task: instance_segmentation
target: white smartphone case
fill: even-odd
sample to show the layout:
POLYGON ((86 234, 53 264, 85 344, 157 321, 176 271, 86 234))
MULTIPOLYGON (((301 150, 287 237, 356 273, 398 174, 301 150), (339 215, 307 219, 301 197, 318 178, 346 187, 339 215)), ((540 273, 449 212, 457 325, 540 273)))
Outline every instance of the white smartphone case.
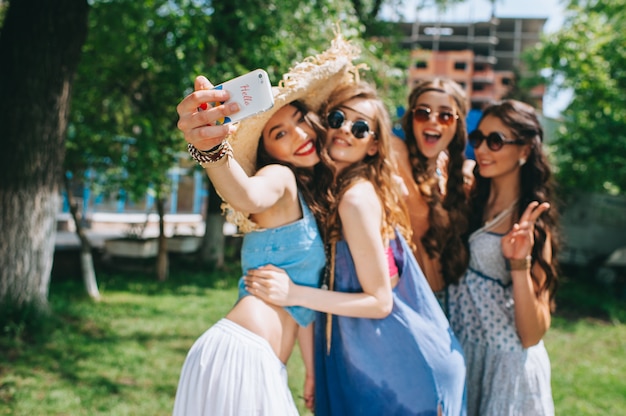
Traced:
POLYGON ((274 103, 271 85, 268 75, 263 69, 257 69, 248 73, 220 84, 214 87, 216 89, 223 89, 229 91, 230 97, 227 101, 208 103, 209 106, 213 107, 222 104, 233 102, 238 102, 240 109, 238 112, 223 118, 216 121, 214 125, 218 125, 237 122, 251 116, 268 110, 273 107, 274 103))

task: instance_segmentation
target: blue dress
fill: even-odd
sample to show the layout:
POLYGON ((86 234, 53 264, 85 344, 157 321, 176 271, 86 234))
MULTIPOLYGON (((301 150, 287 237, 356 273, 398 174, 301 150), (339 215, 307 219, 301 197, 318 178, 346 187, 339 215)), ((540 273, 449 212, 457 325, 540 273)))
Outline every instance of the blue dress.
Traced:
MULTIPOLYGON (((271 264, 284 269, 296 284, 314 287, 319 287, 322 279, 326 261, 324 244, 321 238, 315 218, 300 193, 298 195, 303 215, 301 219, 289 224, 274 228, 252 231, 244 235, 241 252, 241 263, 244 276, 248 270, 271 264)), ((300 326, 307 327, 315 318, 315 312, 310 309, 298 306, 290 306, 285 308, 300 326)), ((239 282, 239 299, 250 294, 245 288, 245 284, 242 277, 239 282)))
MULTIPOLYGON (((446 318, 405 240, 398 234, 390 243, 399 272, 400 279, 393 291, 393 310, 385 319, 353 318, 333 315, 330 353, 326 347, 326 313, 319 313, 315 325, 315 416, 383 415, 388 416, 396 415, 435 416, 440 405, 444 416, 465 415, 465 363, 460 345, 454 336, 446 318)), ((335 290, 343 292, 362 292, 349 249, 345 240, 336 244, 335 290)))

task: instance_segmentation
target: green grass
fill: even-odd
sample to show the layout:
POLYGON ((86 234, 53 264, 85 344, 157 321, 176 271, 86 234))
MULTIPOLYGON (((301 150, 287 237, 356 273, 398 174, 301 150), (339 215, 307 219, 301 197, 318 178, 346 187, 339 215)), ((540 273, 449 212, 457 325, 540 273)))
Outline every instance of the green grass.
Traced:
POLYGON ((626 408, 626 328, 626 300, 623 289, 617 290, 617 287, 606 287, 600 284, 587 281, 580 276, 575 280, 565 280, 561 285, 557 298, 557 309, 553 319, 552 327, 544 339, 551 360, 552 372, 552 386, 557 415, 623 415, 626 408))
MULTIPOLYGON (((180 370, 188 349, 196 338, 208 327, 226 314, 236 299, 236 283, 240 272, 237 264, 228 270, 199 272, 181 264, 172 264, 172 274, 167 282, 161 284, 142 274, 100 273, 98 277, 103 300, 97 304, 89 301, 83 293, 82 285, 78 280, 52 281, 50 293, 53 315, 34 332, 6 323, 0 327, 0 415, 30 416, 39 415, 170 415, 180 370)), ((620 414, 626 405, 626 306, 606 292, 579 282, 565 282, 552 328, 544 339, 552 360, 553 392, 558 415, 595 415, 620 414)), ((291 389, 303 415, 311 415, 301 407, 303 373, 299 354, 296 348, 288 366, 291 389)))

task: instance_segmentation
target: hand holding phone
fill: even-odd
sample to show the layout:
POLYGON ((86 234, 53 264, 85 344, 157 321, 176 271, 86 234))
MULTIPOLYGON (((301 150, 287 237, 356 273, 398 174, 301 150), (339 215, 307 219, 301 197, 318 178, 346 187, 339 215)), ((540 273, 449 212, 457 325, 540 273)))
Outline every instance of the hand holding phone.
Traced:
POLYGON ((258 69, 215 86, 214 89, 219 89, 228 90, 230 97, 227 101, 206 103, 200 106, 199 109, 205 110, 209 108, 233 102, 237 102, 241 110, 229 116, 225 116, 215 121, 214 125, 219 125, 237 122, 251 116, 268 110, 273 107, 274 103, 272 90, 268 75, 263 69, 258 69))

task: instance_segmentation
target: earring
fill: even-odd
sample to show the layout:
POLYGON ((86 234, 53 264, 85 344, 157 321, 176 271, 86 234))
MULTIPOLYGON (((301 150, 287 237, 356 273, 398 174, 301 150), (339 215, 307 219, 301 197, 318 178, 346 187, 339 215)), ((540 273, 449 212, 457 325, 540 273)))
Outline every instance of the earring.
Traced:
POLYGON ((519 166, 523 166, 526 162, 526 159, 525 158, 521 158, 518 160, 519 166))

